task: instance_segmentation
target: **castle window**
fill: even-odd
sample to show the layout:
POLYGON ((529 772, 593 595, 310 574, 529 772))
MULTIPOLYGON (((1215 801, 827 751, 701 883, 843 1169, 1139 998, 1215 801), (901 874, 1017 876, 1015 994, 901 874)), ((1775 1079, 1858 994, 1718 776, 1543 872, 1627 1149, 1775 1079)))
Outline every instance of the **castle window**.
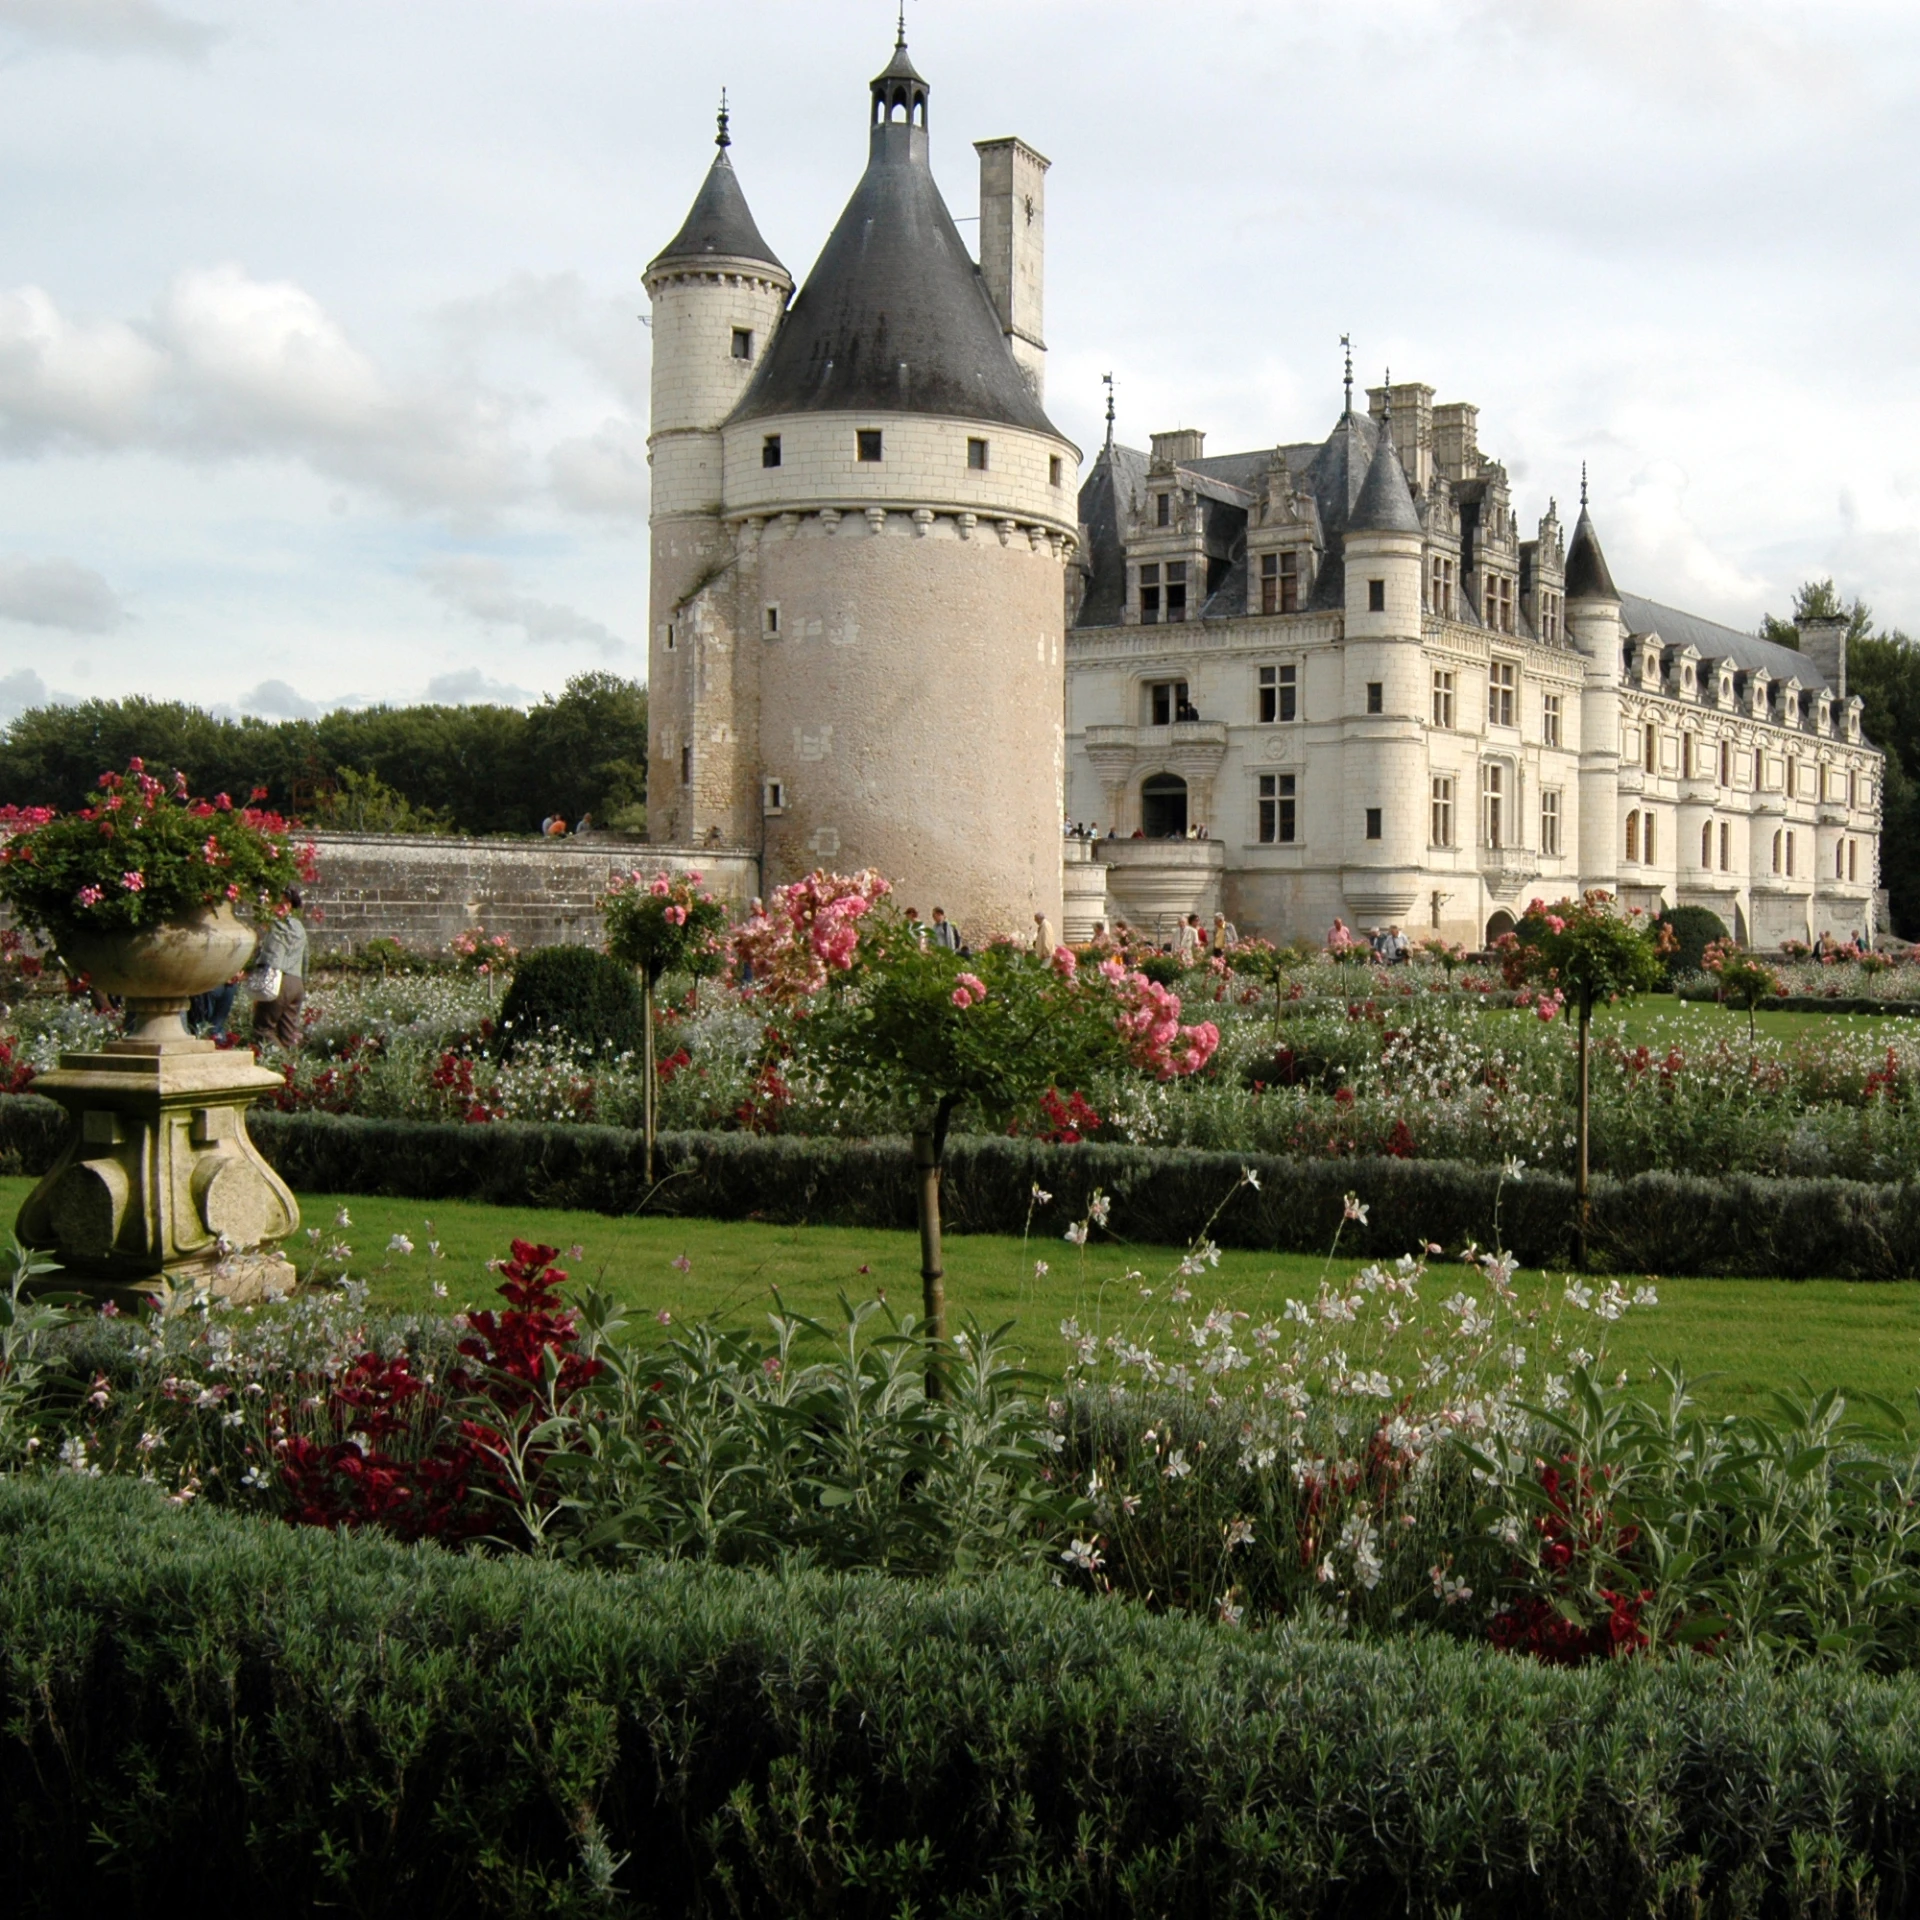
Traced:
POLYGON ((1155 496, 1155 525, 1164 528, 1171 526, 1171 494, 1162 491, 1155 496))
POLYGON ((692 749, 690 744, 683 744, 680 751, 680 777, 682 786, 691 784, 692 764, 692 749))
POLYGON ((1432 677, 1432 724, 1435 728, 1450 729, 1454 726, 1455 704, 1455 673, 1450 670, 1434 670, 1432 677))
POLYGON ((970 470, 985 472, 988 468, 988 443, 985 439, 970 437, 967 442, 967 465, 970 470))
POLYGON ((1489 628, 1510 634, 1514 632, 1513 599, 1513 581, 1508 577, 1497 575, 1489 571, 1483 577, 1482 611, 1484 624, 1489 628))
POLYGON ((1652 774, 1659 772, 1660 759, 1657 728, 1650 723, 1644 730, 1643 764, 1647 773, 1652 774))
POLYGON ((1847 845, 1847 858, 1848 872, 1847 876, 1850 883, 1858 881, 1858 869, 1857 856, 1859 843, 1855 840, 1848 840, 1847 845))
POLYGON ((782 463, 781 435, 771 434, 763 437, 762 456, 762 469, 778 469, 782 463))
POLYGON ((1187 564, 1183 562, 1167 562, 1165 568, 1165 615, 1168 622, 1182 622, 1185 618, 1187 599, 1187 564))
POLYGON ((1644 860, 1651 865, 1656 859, 1656 817, 1649 811, 1644 814, 1642 832, 1644 860))
POLYGON ((1629 862, 1637 862, 1639 858, 1639 815, 1637 811, 1631 811, 1626 815, 1624 855, 1625 860, 1629 862))
POLYGON ((1300 556, 1296 550, 1282 553, 1266 553, 1261 558, 1261 613, 1266 614, 1288 614, 1298 612, 1300 605, 1300 556))
POLYGON ((1718 864, 1721 871, 1729 871, 1731 863, 1731 834, 1730 823, 1724 821, 1719 824, 1718 833, 1718 864))
POLYGON ((1682 754, 1682 773, 1684 778, 1691 779, 1695 771, 1695 744, 1694 735, 1689 732, 1683 733, 1681 742, 1682 754))
POLYGON ((1772 872, 1777 875, 1782 872, 1783 860, 1783 833, 1777 829, 1772 836, 1772 872))
POLYGON ((1722 741, 1719 746, 1718 757, 1718 782, 1722 787, 1732 786, 1732 752, 1730 742, 1722 741))
POLYGON ((1515 701, 1517 681, 1517 667, 1513 661, 1495 659, 1489 666, 1488 724, 1511 728, 1515 723, 1515 701))
POLYGON ((731 339, 731 356, 737 360, 750 361, 753 353, 753 335, 750 329, 733 328, 731 339))
POLYGON ((780 608, 775 604, 767 604, 763 609, 763 636, 769 640, 778 639, 781 633, 780 608))
POLYGON ((1262 774, 1257 777, 1257 835, 1262 844, 1286 844, 1295 842, 1297 831, 1296 795, 1296 776, 1291 774, 1262 774))
POLYGON ((1149 723, 1156 726, 1166 726, 1186 718, 1193 711, 1189 704, 1187 682, 1183 680, 1150 683, 1147 689, 1148 697, 1149 723))
POLYGON ((676 647, 676 628, 674 623, 668 622, 665 628, 665 646, 667 651, 674 651, 676 647))
POLYGON ((1499 764, 1490 762, 1483 765, 1481 778, 1482 844, 1491 851, 1504 848, 1505 810, 1505 768, 1499 764))
POLYGON ((1443 617, 1451 619, 1454 615, 1454 561, 1449 557, 1435 556, 1430 559, 1428 571, 1428 603, 1430 610, 1443 617))
POLYGON ((1263 667, 1258 670, 1258 716, 1261 723, 1291 722, 1297 718, 1297 669, 1293 664, 1275 667, 1263 667))
POLYGON ((1842 841, 1835 844, 1835 880, 1841 880, 1845 879, 1846 843, 1842 841))
POLYGON ((1543 789, 1541 796, 1541 838, 1540 851, 1543 856, 1553 858, 1561 855, 1562 793, 1557 789, 1543 789))
POLYGON ((864 463, 881 462, 884 456, 882 430, 862 429, 857 431, 857 460, 864 463))
POLYGON ((763 812, 769 814, 778 814, 785 810, 784 783, 777 779, 766 779, 763 784, 763 812))
POLYGON ((1383 703, 1384 687, 1382 682, 1366 682, 1366 713, 1371 714, 1383 713, 1383 703))
POLYGON ((1547 642, 1557 644, 1563 636, 1561 595, 1553 592, 1543 592, 1540 598, 1541 620, 1541 636, 1547 642))
POLYGON ((1702 834, 1700 863, 1702 867, 1710 869, 1712 865, 1713 824, 1709 822, 1702 826, 1702 834))
POLYGON ((1559 694, 1544 694, 1542 702, 1542 719, 1543 743, 1549 747, 1559 747, 1562 743, 1561 727, 1562 709, 1562 700, 1559 694))
POLYGON ((1054 489, 1063 486, 1063 459, 1060 455, 1050 456, 1049 463, 1049 476, 1050 484, 1054 489))
POLYGON ((1455 782, 1451 776, 1434 776, 1431 781, 1431 840, 1434 847, 1447 848, 1454 846, 1454 806, 1455 782))
POLYGON ((1140 616, 1142 624, 1155 624, 1159 622, 1161 609, 1160 567, 1158 563, 1146 563, 1139 567, 1140 616))
POLYGON ((1386 582, 1382 579, 1368 579, 1368 611, 1382 613, 1386 611, 1386 582))
POLYGON ((1365 811, 1365 839, 1372 841, 1380 840, 1383 836, 1383 810, 1378 807, 1367 807, 1365 811))
POLYGON ((1795 874, 1796 836, 1791 829, 1785 832, 1785 871, 1788 878, 1795 874))

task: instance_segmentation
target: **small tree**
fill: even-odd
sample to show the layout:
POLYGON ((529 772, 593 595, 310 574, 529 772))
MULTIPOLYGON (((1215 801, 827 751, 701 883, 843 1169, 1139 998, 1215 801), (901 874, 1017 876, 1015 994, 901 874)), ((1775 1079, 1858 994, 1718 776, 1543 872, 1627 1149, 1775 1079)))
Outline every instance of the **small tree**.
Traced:
POLYGON ((655 1062, 654 994, 658 981, 669 971, 703 974, 718 971, 724 957, 723 937, 727 923, 724 907, 699 888, 700 873, 643 875, 637 871, 624 878, 616 877, 598 903, 607 932, 608 950, 615 959, 639 972, 642 990, 644 1155, 646 1181, 654 1182, 657 1081, 655 1062))
POLYGON ((1782 994, 1785 986, 1770 968, 1755 955, 1741 951, 1729 940, 1724 939, 1710 943, 1702 956, 1702 968, 1716 977, 1718 998, 1724 1003, 1747 1010, 1749 1025, 1750 1063, 1756 1045, 1755 1014, 1760 999, 1782 994))
POLYGON ((1633 916, 1619 912, 1610 893, 1594 889, 1577 902, 1564 901, 1551 908, 1533 901, 1516 931, 1501 937, 1503 970, 1510 985, 1532 982, 1575 1008, 1577 1020, 1576 1141, 1575 1191, 1577 1263, 1584 1269, 1588 1257, 1590 1133, 1589 1029, 1594 1003, 1657 986, 1662 976, 1662 942, 1633 916))

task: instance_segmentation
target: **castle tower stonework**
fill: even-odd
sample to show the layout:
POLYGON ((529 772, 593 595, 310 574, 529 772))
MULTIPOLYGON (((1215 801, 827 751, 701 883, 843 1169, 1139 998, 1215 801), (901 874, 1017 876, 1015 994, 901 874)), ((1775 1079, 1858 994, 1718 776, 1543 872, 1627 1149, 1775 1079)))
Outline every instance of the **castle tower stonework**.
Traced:
POLYGON ((1035 911, 1060 925, 1064 738, 1064 571, 1077 535, 1077 451, 1053 427, 1038 402, 1039 226, 1024 222, 1024 168, 1046 165, 1018 142, 992 143, 1020 196, 1018 238, 1007 245, 1006 309, 960 239, 928 165, 927 87, 901 45, 872 85, 868 167, 797 299, 770 255, 723 316, 710 281, 694 318, 663 327, 661 313, 679 294, 679 242, 648 271, 655 300, 653 837, 758 849, 769 887, 821 866, 878 868, 923 912, 940 903, 973 939, 1030 929, 1035 911), (709 371, 722 324, 754 332, 753 359, 731 388, 709 371))

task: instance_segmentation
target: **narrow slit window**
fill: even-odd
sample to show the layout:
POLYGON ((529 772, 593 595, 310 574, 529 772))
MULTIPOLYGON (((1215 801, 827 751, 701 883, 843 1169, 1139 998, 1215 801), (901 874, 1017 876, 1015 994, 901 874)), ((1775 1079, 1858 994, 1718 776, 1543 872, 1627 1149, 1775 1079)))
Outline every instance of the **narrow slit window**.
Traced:
POLYGON ((1383 836, 1383 809, 1379 807, 1370 807, 1365 810, 1365 838, 1371 841, 1380 840, 1383 836))
POLYGON ((989 462, 989 442, 983 438, 970 437, 967 442, 967 463, 969 470, 983 472, 988 470, 989 462))
POLYGON ((781 617, 779 605, 767 604, 763 610, 763 634, 768 639, 778 639, 781 634, 781 617))
POLYGON ((1049 473, 1050 485, 1054 488, 1060 488, 1063 484, 1063 456, 1050 456, 1049 465, 1049 473))
POLYGON ((782 463, 781 435, 771 434, 763 437, 762 454, 762 469, 778 469, 782 463))
POLYGON ((1382 613, 1386 612, 1386 584, 1384 579, 1368 579, 1368 608, 1370 612, 1382 613))
POLYGON ((1365 709, 1368 714, 1379 714, 1383 712, 1384 686, 1382 682, 1366 682, 1365 709))
POLYGON ((731 338, 731 353, 734 360, 751 361, 753 354, 753 333, 750 329, 733 328, 731 338))

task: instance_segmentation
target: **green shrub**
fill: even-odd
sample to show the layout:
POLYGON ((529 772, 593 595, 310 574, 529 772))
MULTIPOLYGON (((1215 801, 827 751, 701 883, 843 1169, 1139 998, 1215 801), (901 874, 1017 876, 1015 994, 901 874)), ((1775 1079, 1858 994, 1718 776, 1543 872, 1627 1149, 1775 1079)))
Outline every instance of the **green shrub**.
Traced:
POLYGON ((1027 1575, 949 1584, 646 1563, 621 1576, 278 1528, 198 1508, 176 1513, 137 1482, 44 1476, 0 1483, 1 1834, 15 1913, 468 1915, 1023 1916, 1293 1915, 1312 1920, 1453 1913, 1475 1920, 1647 1914, 1889 1916, 1911 1910, 1920 1815, 1920 1678, 1867 1678, 1835 1661, 1782 1673, 1764 1664, 1623 1661, 1572 1673, 1432 1640, 1375 1645, 1292 1632, 1251 1635, 1062 1593, 1027 1575))
POLYGON ((1708 909, 1694 905, 1681 905, 1664 910, 1656 919, 1655 926, 1669 929, 1677 945, 1662 958, 1667 980, 1700 972, 1705 949, 1711 942, 1729 939, 1728 930, 1720 918, 1708 909))
POLYGON ((578 1045, 617 1052, 639 1052, 644 1040, 642 996, 633 972, 597 949, 572 945, 535 948, 521 957, 500 1012, 501 1051, 510 1053, 517 1039, 555 1032, 578 1045))

